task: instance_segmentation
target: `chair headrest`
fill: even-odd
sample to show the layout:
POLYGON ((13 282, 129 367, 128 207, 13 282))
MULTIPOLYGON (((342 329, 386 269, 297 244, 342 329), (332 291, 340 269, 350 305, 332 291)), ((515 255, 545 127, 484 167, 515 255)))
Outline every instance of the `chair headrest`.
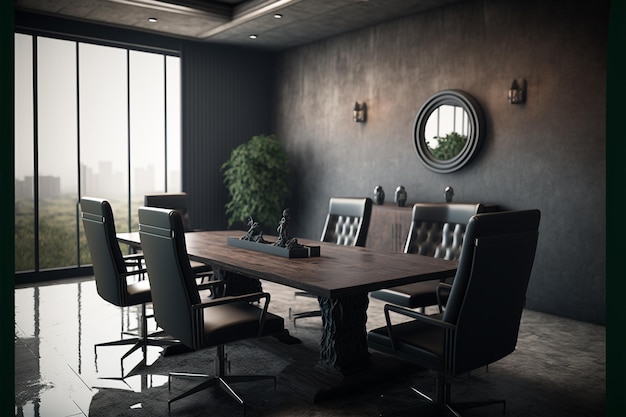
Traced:
POLYGON ((444 223, 467 224, 472 216, 483 211, 485 207, 479 203, 417 203, 413 205, 412 220, 428 221, 444 223))
POLYGON ((356 217, 364 217, 368 212, 371 212, 372 200, 369 198, 352 198, 332 197, 329 202, 329 215, 336 215, 356 217))
POLYGON ((107 200, 101 198, 87 197, 82 197, 80 201, 80 205, 82 213, 87 213, 103 217, 110 212, 112 212, 111 206, 107 200))

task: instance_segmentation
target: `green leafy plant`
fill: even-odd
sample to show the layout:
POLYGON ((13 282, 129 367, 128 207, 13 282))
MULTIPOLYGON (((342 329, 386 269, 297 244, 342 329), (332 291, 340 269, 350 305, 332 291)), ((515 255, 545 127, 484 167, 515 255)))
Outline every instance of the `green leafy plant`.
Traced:
POLYGON ((271 234, 281 218, 285 202, 290 192, 290 174, 287 154, 282 143, 273 135, 259 135, 254 137, 249 141, 240 145, 233 150, 229 159, 221 167, 224 177, 224 183, 229 191, 230 201, 225 205, 229 228, 241 221, 245 226, 250 216, 271 234))
POLYGON ((467 135, 462 135, 456 132, 452 132, 443 137, 434 137, 437 143, 436 147, 430 149, 431 153, 436 159, 443 160, 448 160, 453 158, 461 152, 467 141, 467 135))

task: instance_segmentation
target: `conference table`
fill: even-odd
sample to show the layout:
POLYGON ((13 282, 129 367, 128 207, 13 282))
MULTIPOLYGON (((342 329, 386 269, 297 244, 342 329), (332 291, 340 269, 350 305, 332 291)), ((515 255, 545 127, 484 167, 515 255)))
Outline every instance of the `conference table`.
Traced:
MULTIPOLYGON (((316 295, 320 304, 323 327, 320 348, 320 362, 343 373, 349 373, 370 365, 370 355, 368 350, 366 325, 369 300, 368 293, 375 290, 421 281, 453 277, 457 267, 457 262, 413 254, 393 253, 359 247, 345 246, 297 238, 300 244, 320 247, 320 255, 302 258, 288 258, 228 245, 228 238, 243 236, 244 232, 229 230, 225 231, 203 231, 187 232, 185 236, 187 251, 190 259, 210 264, 216 272, 226 279, 226 288, 239 286, 234 284, 249 280, 258 283, 264 280, 284 285, 316 295)), ((139 248, 141 244, 138 232, 117 233, 118 241, 139 248)), ((264 236, 271 242, 271 237, 264 236)))

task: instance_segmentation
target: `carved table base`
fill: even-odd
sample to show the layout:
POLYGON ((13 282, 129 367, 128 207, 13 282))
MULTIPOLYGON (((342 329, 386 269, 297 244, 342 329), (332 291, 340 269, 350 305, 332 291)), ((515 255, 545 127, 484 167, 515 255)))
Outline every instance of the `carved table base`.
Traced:
POLYGON ((368 294, 364 293, 358 295, 333 299, 318 297, 322 316, 323 330, 320 349, 320 362, 340 371, 345 374, 360 370, 370 365, 370 355, 368 350, 366 326, 367 318, 367 309, 369 302, 368 294))

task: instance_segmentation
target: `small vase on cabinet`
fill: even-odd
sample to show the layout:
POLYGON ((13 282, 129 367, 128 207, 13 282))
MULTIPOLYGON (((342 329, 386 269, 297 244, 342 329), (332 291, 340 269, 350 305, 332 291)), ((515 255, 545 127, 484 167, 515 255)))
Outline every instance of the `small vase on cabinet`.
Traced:
POLYGON ((396 188, 394 200, 398 207, 403 207, 406 205, 407 197, 407 193, 405 189, 402 185, 401 185, 396 188))
POLYGON ((381 187, 380 185, 375 187, 374 194, 374 203, 380 205, 384 204, 385 197, 385 193, 382 186, 381 187))

